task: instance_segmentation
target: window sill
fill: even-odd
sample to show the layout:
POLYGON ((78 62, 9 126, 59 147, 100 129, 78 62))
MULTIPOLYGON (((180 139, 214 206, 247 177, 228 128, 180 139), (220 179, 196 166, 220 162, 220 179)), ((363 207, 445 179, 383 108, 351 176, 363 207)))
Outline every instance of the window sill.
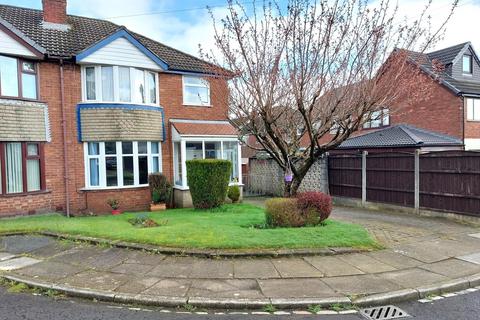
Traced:
POLYGON ((471 120, 473 119, 467 119, 467 122, 480 123, 480 119, 476 120, 476 119, 471 120))
POLYGON ((4 96, 0 96, 0 99, 9 100, 23 101, 27 102, 40 103, 45 104, 46 102, 42 100, 28 98, 18 97, 4 96))
POLYGON ((100 104, 119 105, 124 105, 141 106, 145 106, 162 108, 163 107, 159 104, 137 103, 132 102, 112 101, 96 101, 91 100, 87 101, 82 101, 78 103, 83 104, 100 104))
POLYGON ((143 184, 145 185, 131 186, 126 186, 118 187, 120 186, 108 187, 85 187, 79 190, 82 191, 110 191, 119 190, 134 189, 138 189, 147 188, 148 186, 148 184, 143 184))
POLYGON ((213 106, 210 104, 206 105, 196 104, 189 104, 184 102, 182 105, 186 107, 201 107, 210 108, 213 106))
POLYGON ((0 198, 5 198, 18 197, 22 197, 39 195, 51 193, 51 191, 49 190, 42 190, 40 191, 28 192, 16 193, 4 194, 0 194, 0 198))

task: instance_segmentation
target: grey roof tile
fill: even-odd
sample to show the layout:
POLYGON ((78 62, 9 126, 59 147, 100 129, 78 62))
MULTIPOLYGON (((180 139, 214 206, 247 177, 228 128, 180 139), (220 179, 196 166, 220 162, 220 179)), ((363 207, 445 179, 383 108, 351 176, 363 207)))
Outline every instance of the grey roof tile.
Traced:
MULTIPOLYGON (((68 57, 72 57, 119 30, 119 28, 125 28, 108 21, 71 15, 68 15, 67 22, 71 27, 69 31, 62 31, 47 29, 43 28, 41 24, 43 18, 42 11, 28 8, 24 8, 6 5, 0 5, 0 18, 6 21, 27 37, 46 50, 46 53, 52 56, 68 57)), ((208 63, 200 59, 133 32, 126 30, 136 37, 140 42, 161 59, 165 61, 171 70, 178 71, 185 71, 206 73, 211 70, 208 63)))
POLYGON ((338 148, 339 149, 374 148, 385 147, 417 147, 430 146, 463 145, 462 141, 454 137, 428 130, 405 124, 399 124, 372 132, 367 133, 362 135, 350 138, 343 142, 338 148))

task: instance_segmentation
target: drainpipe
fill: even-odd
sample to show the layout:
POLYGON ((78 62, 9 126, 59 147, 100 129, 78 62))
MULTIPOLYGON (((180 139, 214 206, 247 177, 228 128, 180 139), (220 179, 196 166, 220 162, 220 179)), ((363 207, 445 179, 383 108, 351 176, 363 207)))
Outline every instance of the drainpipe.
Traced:
POLYGON ((62 119, 63 141, 64 167, 64 179, 66 200, 66 213, 67 217, 70 217, 70 203, 69 186, 68 171, 67 166, 68 166, 67 143, 67 136, 66 119, 65 106, 64 83, 64 76, 63 59, 60 59, 60 78, 61 100, 61 113, 62 119))

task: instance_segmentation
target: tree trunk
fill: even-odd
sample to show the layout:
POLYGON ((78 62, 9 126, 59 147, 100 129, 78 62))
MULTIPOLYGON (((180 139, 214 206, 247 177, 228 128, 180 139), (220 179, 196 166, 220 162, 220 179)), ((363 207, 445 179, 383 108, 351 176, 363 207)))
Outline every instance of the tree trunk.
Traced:
POLYGON ((285 185, 284 190, 285 190, 284 195, 284 197, 292 197, 296 196, 297 192, 304 177, 298 177, 294 175, 293 178, 294 179, 290 182, 285 181, 285 185))

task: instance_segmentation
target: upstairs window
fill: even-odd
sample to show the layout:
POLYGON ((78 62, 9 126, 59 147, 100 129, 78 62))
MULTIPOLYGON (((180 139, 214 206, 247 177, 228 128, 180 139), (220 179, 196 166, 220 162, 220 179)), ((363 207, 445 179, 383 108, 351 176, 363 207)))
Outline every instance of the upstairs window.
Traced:
POLYGON ((472 61, 472 57, 473 56, 465 54, 467 55, 463 55, 463 63, 462 68, 463 74, 472 74, 473 72, 472 66, 473 67, 472 61))
POLYGON ((480 121, 480 99, 466 98, 467 116, 467 120, 470 121, 480 121))
POLYGON ((83 68, 83 79, 84 101, 117 102, 121 102, 143 104, 158 104, 158 77, 157 73, 141 69, 131 67, 111 66, 88 66, 83 68))
POLYGON ((210 89, 209 82, 201 77, 187 76, 183 76, 183 104, 185 105, 206 106, 210 106, 210 89))
POLYGON ((36 100, 38 96, 37 89, 37 75, 36 64, 32 62, 10 57, 0 55, 0 96, 6 97, 30 99, 36 100))
POLYGON ((364 123, 363 127, 364 129, 373 128, 377 128, 390 125, 389 124, 390 118, 389 113, 389 109, 385 109, 373 112, 372 111, 370 118, 364 123))

